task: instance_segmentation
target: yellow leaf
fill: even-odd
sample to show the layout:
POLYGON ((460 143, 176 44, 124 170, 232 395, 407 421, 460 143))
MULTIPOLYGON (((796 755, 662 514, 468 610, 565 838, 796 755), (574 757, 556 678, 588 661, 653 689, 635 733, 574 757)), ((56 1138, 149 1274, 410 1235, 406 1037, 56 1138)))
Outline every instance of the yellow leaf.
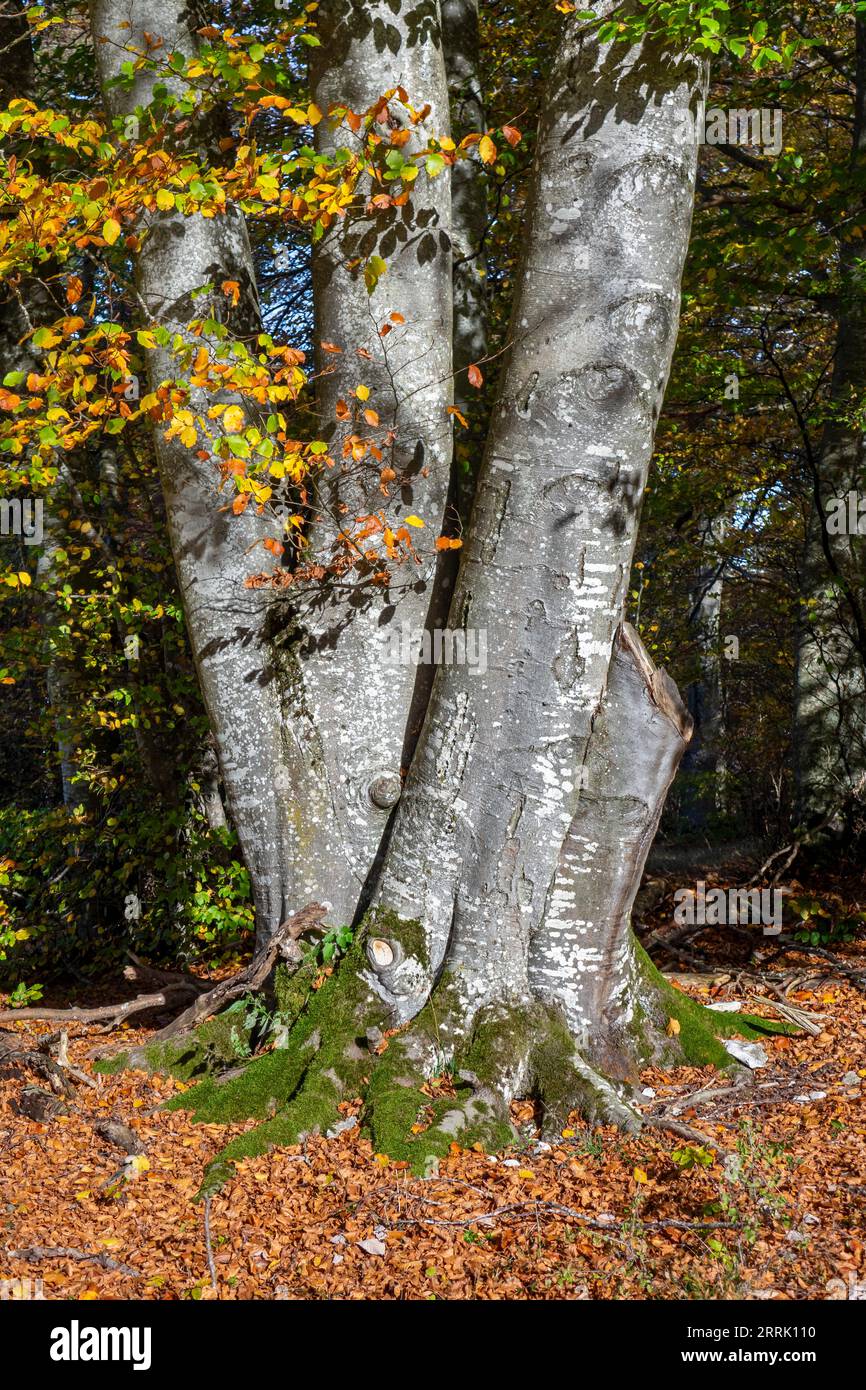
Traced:
POLYGON ((488 135, 484 135, 481 139, 479 145, 479 151, 482 161, 486 164, 490 164, 494 162, 497 156, 497 150, 495 144, 488 135))
POLYGON ((633 1171, 633 1176, 636 1182, 640 1184, 646 1184, 649 1180, 647 1173, 641 1167, 635 1167, 633 1171))
POLYGON ((356 397, 362 401, 365 401, 369 398, 370 392, 368 387, 364 385, 359 385, 356 389, 356 397))
POLYGON ((416 528, 423 528, 425 524, 422 519, 413 514, 411 514, 405 517, 405 523, 416 528))
POLYGON ((159 209, 165 211, 173 208, 175 205, 174 195, 167 189, 160 189, 156 195, 156 202, 159 209))
POLYGON ((103 225, 102 232, 103 237, 107 244, 112 245, 115 243, 120 235, 121 229, 119 222, 113 218, 107 218, 103 225))
POLYGON ((79 1301, 92 1301, 97 1300, 99 1296, 97 1290, 91 1288, 84 1291, 79 1297, 79 1301))
POLYGON ((575 1130, 571 1128, 566 1128, 561 1132, 563 1138, 571 1138, 575 1137, 575 1130))
POLYGON ((678 1020, 674 1018, 670 1018, 668 1022, 666 1031, 668 1036, 677 1036, 680 1032, 680 1024, 678 1020))
POLYGON ((29 587, 32 582, 30 574, 26 572, 22 571, 17 573, 20 585, 24 587, 29 587))
POLYGON ((227 407, 223 419, 223 423, 227 432, 232 434, 237 433, 244 428, 245 422, 245 418, 244 413, 241 407, 235 405, 227 407))
POLYGON ((323 114, 315 103, 311 103, 308 107, 307 113, 307 117, 309 124, 314 126, 322 120, 323 114))
POLYGON ((534 1175, 532 1171, 528 1169, 520 1169, 518 1172, 518 1176, 525 1179, 530 1179, 534 1177, 534 1175))

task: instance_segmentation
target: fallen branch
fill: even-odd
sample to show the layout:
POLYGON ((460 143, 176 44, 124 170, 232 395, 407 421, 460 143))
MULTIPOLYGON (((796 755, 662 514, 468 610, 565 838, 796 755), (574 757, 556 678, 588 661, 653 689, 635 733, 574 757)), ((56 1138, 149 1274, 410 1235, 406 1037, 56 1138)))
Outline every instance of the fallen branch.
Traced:
POLYGON ((158 993, 143 995, 122 1003, 89 1008, 73 1006, 63 1009, 34 1007, 0 1010, 0 1022, 31 1020, 63 1022, 78 1021, 85 1023, 107 1023, 114 1028, 134 1014, 158 1008, 166 1008, 176 1004, 191 991, 186 985, 168 985, 158 993))
POLYGON ((204 1201, 204 1234, 208 1268, 211 1280, 211 1285, 214 1292, 218 1294, 218 1283, 211 1236, 210 1219, 211 1197, 207 1196, 204 1201))
MULTIPOLYGON (((541 1213, 568 1217, 585 1227, 603 1232, 615 1239, 622 1238, 616 1231, 616 1218, 612 1217, 608 1220, 591 1217, 571 1207, 549 1201, 513 1202, 485 1212, 478 1212, 463 1218, 451 1219, 414 1216, 398 1219, 394 1224, 401 1227, 419 1224, 453 1228, 465 1227, 473 1224, 490 1225, 496 1218, 508 1215, 524 1215, 537 1217, 541 1213)), ((661 1219, 649 1221, 634 1220, 631 1216, 623 1216, 620 1224, 637 1224, 643 1231, 669 1229, 685 1230, 736 1229, 741 1223, 709 1220, 689 1221, 678 1219, 661 1219)), ((413 1194, 401 1194, 404 1200, 413 1194)))
POLYGON ((730 1156, 730 1151, 708 1136, 678 1120, 664 1115, 643 1117, 643 1122, 645 1126, 670 1132, 690 1142, 710 1149, 725 1159, 730 1156))
POLYGON ((321 928, 326 909, 318 903, 311 903, 302 908, 280 926, 274 934, 254 956, 251 964, 230 978, 221 982, 208 992, 199 996, 193 1003, 168 1025, 154 1035, 152 1042, 160 1042, 191 1030, 235 999, 256 991, 267 981, 279 957, 297 966, 302 958, 297 942, 304 933, 321 928))
POLYGON ((104 1024, 113 1029, 135 1014, 159 1008, 164 1009, 176 1006, 192 993, 198 997, 168 1025, 154 1035, 153 1041, 161 1041, 192 1029, 236 998, 256 991, 267 980, 279 956, 297 966, 302 957, 296 942, 306 932, 319 929, 326 910, 315 902, 305 906, 287 920, 256 954, 250 964, 235 975, 210 989, 192 977, 175 972, 161 971, 143 964, 133 957, 133 966, 127 968, 126 975, 142 974, 154 981, 166 980, 159 992, 141 995, 122 1003, 89 1008, 73 1006, 62 1009, 34 1007, 0 1010, 0 1022, 31 1020, 62 1022, 77 1021, 87 1024, 104 1024))
POLYGON ((811 1013, 795 1006, 783 999, 773 1000, 766 997, 750 994, 745 1001, 751 1004, 762 1006, 776 1012, 784 1019, 800 1028, 812 1036, 818 1036, 823 1030, 823 1023, 826 1019, 827 1015, 811 1013))
POLYGON ((117 1272, 130 1277, 142 1277, 140 1272, 128 1265, 114 1259, 105 1252, 91 1253, 68 1247, 48 1247, 34 1246, 16 1250, 8 1247, 5 1252, 8 1257, 32 1262, 51 1259, 66 1259, 92 1262, 111 1272, 117 1272))
POLYGON ((850 966, 837 955, 828 949, 823 947, 801 942, 786 933, 782 933, 773 937, 773 945, 781 947, 787 947, 808 955, 815 955, 830 962, 834 968, 835 972, 850 980, 858 988, 866 993, 866 970, 850 966))

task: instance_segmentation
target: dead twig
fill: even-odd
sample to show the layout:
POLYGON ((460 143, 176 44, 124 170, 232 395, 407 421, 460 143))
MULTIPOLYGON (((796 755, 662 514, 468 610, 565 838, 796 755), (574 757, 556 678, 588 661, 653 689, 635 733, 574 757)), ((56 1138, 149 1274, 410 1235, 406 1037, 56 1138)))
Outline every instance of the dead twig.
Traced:
POLYGON ((65 1259, 92 1262, 111 1272, 117 1272, 129 1277, 142 1277, 140 1272, 128 1265, 114 1259, 105 1252, 92 1253, 69 1247, 49 1247, 33 1246, 21 1249, 6 1248, 5 1252, 8 1258, 33 1262, 52 1259, 65 1259))
POLYGON ((207 1196, 204 1200, 204 1234, 208 1268, 210 1275, 212 1288, 216 1294, 218 1291, 218 1282, 211 1237, 210 1219, 211 1197, 207 1196))
POLYGON ((64 1022, 75 1021, 86 1023, 106 1023, 111 1027, 116 1027, 134 1014, 153 1009, 172 1007, 190 993, 187 986, 174 985, 166 987, 158 993, 143 995, 122 1003, 89 1008, 73 1006, 61 1009, 34 1007, 0 1010, 0 1022, 31 1020, 64 1022))
POLYGON ((152 1043, 160 1042, 191 1030, 205 1019, 216 1013, 232 1000, 259 989, 269 976, 279 957, 297 966, 302 958, 297 941, 305 933, 319 928, 327 910, 318 903, 311 903, 302 908, 284 923, 255 955, 250 965, 197 998, 189 1007, 168 1025, 153 1036, 152 1043))
MULTIPOLYGON (((589 1229, 598 1230, 615 1239, 619 1239, 616 1229, 616 1218, 603 1219, 589 1216, 571 1207, 549 1201, 536 1201, 510 1203, 487 1211, 474 1213, 465 1217, 452 1219, 415 1216, 400 1218, 393 1225, 403 1227, 420 1224, 448 1228, 459 1228, 477 1224, 483 1226, 492 1224, 495 1219, 508 1215, 521 1215, 536 1219, 543 1214, 566 1217, 589 1229)), ((640 1228, 645 1231, 666 1229, 689 1230, 734 1229, 741 1223, 708 1220, 688 1221, 671 1218, 662 1218, 654 1221, 639 1221, 640 1228)), ((411 1200, 414 1194, 406 1193, 405 1198, 411 1200)), ((631 1222, 632 1217, 623 1217, 622 1220, 631 1222)))
POLYGON ((730 1151, 726 1149, 716 1141, 690 1126, 670 1116, 662 1114, 658 1116, 646 1116, 643 1121, 644 1125, 670 1132, 690 1142, 710 1149, 720 1156, 726 1158, 730 1156, 730 1151))

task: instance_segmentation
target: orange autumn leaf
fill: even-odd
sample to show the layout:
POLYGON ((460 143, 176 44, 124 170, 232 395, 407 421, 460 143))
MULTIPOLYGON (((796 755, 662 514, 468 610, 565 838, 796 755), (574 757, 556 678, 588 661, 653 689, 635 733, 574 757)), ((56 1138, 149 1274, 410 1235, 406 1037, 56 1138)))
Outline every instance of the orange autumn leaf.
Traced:
POLYGON ((231 298, 232 305, 237 306, 240 296, 240 287, 238 282, 234 280, 224 280, 221 285, 221 289, 226 296, 231 298))
POLYGON ((473 387, 478 388, 482 386, 484 378, 482 373, 476 364, 471 364, 468 369, 468 381, 473 387))

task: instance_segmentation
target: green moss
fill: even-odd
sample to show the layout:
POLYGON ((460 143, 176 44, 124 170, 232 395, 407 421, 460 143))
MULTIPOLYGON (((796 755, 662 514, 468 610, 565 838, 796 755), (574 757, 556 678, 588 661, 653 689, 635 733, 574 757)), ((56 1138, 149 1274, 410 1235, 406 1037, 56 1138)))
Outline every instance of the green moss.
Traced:
POLYGON ((178 1094, 166 1103, 165 1108, 190 1110, 194 1121, 208 1123, 229 1123, 248 1118, 266 1119, 285 1105, 297 1086, 305 1067, 297 1050, 279 1049, 249 1061, 238 1074, 225 1078, 207 1077, 191 1090, 178 1094))
POLYGON ((728 1037, 739 1037, 751 1041, 769 1034, 795 1034, 798 1030, 790 1024, 766 1020, 750 1014, 721 1013, 708 1009, 675 987, 663 977, 640 944, 635 939, 633 946, 636 968, 640 974, 639 998, 646 1002, 642 1030, 649 1024, 660 1039, 668 1060, 683 1060, 695 1066, 714 1065, 721 1069, 734 1065, 733 1059, 718 1039, 728 1037), (670 1019, 677 1020, 680 1032, 668 1039, 667 1026, 670 1019))
POLYGON ((319 966, 316 951, 309 951, 304 960, 296 969, 291 970, 283 963, 278 964, 274 973, 274 990, 277 1012, 281 1018, 287 1022, 294 1022, 303 1011, 308 1001, 319 966))
POLYGON ((408 1162, 415 1173, 426 1175, 455 1143, 464 1148, 480 1145, 485 1152, 496 1152, 512 1144, 516 1137, 504 1105, 497 1101, 497 1093, 528 1047, 534 1010, 519 1007, 497 1006, 480 1014, 468 1043, 455 1058, 456 1096, 433 1099, 420 1088, 424 1079, 415 1057, 429 1055, 430 1044, 443 1053, 443 1035, 450 1038, 449 1014, 455 1001, 453 980, 444 979, 408 1034, 394 1039, 373 1072, 367 1089, 362 1124, 377 1150, 396 1160, 408 1162), (430 1123, 418 1134, 411 1133, 422 1114, 430 1123), (461 1073, 471 1079, 461 1085, 461 1073))
POLYGON ((222 1084, 212 1077, 170 1102, 173 1107, 191 1109, 196 1120, 206 1122, 235 1122, 252 1116, 265 1122, 232 1141, 210 1167, 205 1186, 230 1173, 232 1159, 263 1153, 274 1144, 295 1144, 304 1134, 324 1132, 340 1120, 339 1102, 362 1094, 374 1062, 366 1037, 367 1030, 386 1025, 385 1006, 371 994, 359 972, 364 963, 363 949, 356 940, 334 975, 318 990, 307 995, 305 1011, 289 1032, 286 1046, 249 1062, 242 1073, 222 1084))
POLYGON ((539 1021, 541 1010, 521 1005, 496 1004, 481 1012, 475 1021, 469 1045, 466 1050, 463 1064, 464 1068, 473 1072, 485 1084, 495 1088, 501 1084, 502 1078, 512 1074, 528 1055, 532 1038, 539 1021))
POLYGON ((93 1069, 103 1074, 116 1074, 124 1070, 133 1069, 169 1075, 185 1081, 202 1077, 242 1059, 249 1045, 251 1030, 244 1022, 245 1008, 238 1005, 208 1020, 191 1033, 97 1060, 93 1069))
POLYGON ((370 910, 364 921, 360 936, 368 935, 388 940, 395 940, 399 942, 406 956, 413 957, 426 967, 430 964, 426 933, 420 921, 413 919, 404 919, 390 909, 379 906, 370 910))
POLYGON ((530 1057, 534 1080, 534 1089, 543 1103, 551 1124, 560 1128, 564 1126, 579 1090, 573 1064, 575 1045, 564 1019, 554 1014, 550 1014, 532 1049, 530 1057))

